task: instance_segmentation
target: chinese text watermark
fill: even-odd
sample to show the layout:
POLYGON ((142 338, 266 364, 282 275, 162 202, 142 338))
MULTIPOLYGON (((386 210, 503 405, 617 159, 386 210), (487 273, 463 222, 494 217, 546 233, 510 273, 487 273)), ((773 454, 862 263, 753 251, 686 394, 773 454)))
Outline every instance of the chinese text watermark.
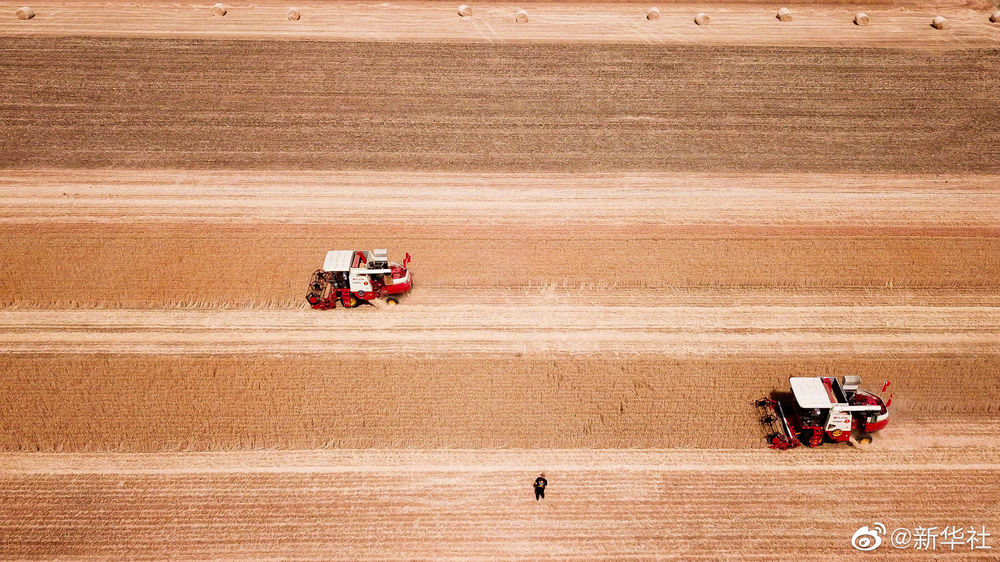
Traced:
POLYGON ((984 525, 957 525, 900 527, 889 532, 882 522, 874 522, 871 527, 862 525, 851 537, 851 545, 858 551, 873 551, 884 545, 897 549, 904 549, 928 551, 947 550, 963 550, 976 551, 993 549, 989 539, 991 535, 984 525))

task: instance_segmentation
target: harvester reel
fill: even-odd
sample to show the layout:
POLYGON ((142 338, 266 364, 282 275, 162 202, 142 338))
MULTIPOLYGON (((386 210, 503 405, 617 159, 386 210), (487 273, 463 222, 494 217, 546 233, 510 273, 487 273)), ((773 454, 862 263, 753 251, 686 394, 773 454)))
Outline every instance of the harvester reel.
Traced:
POLYGON ((800 445, 795 435, 788 433, 788 429, 785 421, 783 418, 784 414, 780 403, 774 400, 767 398, 763 398, 754 402, 755 406, 763 411, 759 421, 766 431, 766 440, 769 448, 784 450, 800 445))

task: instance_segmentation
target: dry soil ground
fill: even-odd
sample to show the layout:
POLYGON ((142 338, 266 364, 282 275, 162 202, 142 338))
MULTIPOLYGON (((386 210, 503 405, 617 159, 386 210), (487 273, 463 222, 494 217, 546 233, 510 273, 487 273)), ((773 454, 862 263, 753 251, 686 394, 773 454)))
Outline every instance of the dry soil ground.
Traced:
MULTIPOLYGON (((211 16, 207 5, 36 4, 36 19, 16 21, 12 4, 0 8, 0 169, 0 557, 578 557, 849 557, 852 532, 877 520, 892 527, 974 525, 1000 531, 998 414, 1000 350, 1000 122, 995 109, 1000 32, 981 11, 954 5, 866 6, 872 26, 851 26, 855 5, 793 5, 793 23, 774 20, 775 5, 661 6, 662 19, 647 22, 639 4, 529 4, 530 23, 513 24, 514 4, 474 5, 475 17, 461 20, 448 3, 303 4, 300 22, 284 20, 285 5, 234 6, 224 18, 211 16), (861 374, 870 386, 894 380, 893 422, 869 449, 763 450, 751 402, 800 374, 861 374), (400 307, 317 312, 304 308, 305 283, 328 249, 384 247, 414 255, 415 293, 400 307), (536 505, 527 485, 540 469, 550 476, 550 497, 536 505), (711 27, 689 23, 696 10, 713 13, 711 27), (928 26, 938 12, 955 24, 943 32, 928 26)), ((935 553, 990 556, 995 551, 938 548, 935 553)), ((914 554, 883 547, 882 556, 914 554)))

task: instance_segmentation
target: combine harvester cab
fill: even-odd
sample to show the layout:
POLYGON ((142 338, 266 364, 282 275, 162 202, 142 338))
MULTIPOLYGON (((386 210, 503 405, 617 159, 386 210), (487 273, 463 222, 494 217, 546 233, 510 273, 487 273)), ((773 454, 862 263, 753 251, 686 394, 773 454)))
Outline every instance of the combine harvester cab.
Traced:
POLYGON ((408 265, 411 256, 407 253, 401 264, 389 261, 387 249, 377 249, 370 251, 344 250, 335 250, 327 252, 323 268, 314 272, 306 299, 314 309, 328 309, 335 308, 338 301, 346 308, 353 308, 363 303, 383 298, 387 304, 394 305, 399 303, 403 295, 410 291, 412 283, 408 265))
MULTIPOLYGON (((803 445, 815 447, 825 442, 848 442, 856 432, 859 442, 865 444, 873 442, 871 434, 884 428, 888 423, 892 395, 885 401, 878 395, 860 389, 860 376, 846 376, 839 380, 834 377, 793 377, 789 379, 791 390, 790 399, 762 398, 755 403, 761 414, 760 420, 767 432, 766 439, 770 448, 783 450, 803 445)), ((887 380, 882 387, 883 394, 890 384, 887 380)))

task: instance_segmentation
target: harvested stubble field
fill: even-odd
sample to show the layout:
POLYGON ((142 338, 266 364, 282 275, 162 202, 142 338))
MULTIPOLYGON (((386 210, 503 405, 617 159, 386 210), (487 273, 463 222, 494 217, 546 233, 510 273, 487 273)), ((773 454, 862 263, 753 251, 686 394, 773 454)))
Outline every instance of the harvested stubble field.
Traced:
POLYGON ((0 139, 0 166, 7 168, 160 168, 571 171, 658 170, 704 172, 796 171, 930 173, 995 172, 1000 153, 1000 128, 993 93, 1000 88, 1000 49, 987 47, 940 50, 840 47, 799 48, 577 43, 492 45, 380 42, 175 40, 161 39, 1 37, 0 116, 6 131, 0 139))
MULTIPOLYGON (((33 20, 0 19, 0 372, 0 556, 13 558, 508 557, 844 558, 860 525, 984 525, 997 534, 1000 331, 1000 125, 995 108, 999 32, 980 12, 957 6, 867 6, 871 26, 853 27, 854 6, 793 6, 793 22, 777 22, 773 6, 660 6, 662 19, 647 23, 638 4, 532 4, 529 24, 514 24, 515 5, 475 5, 472 19, 443 3, 300 4, 302 20, 288 22, 285 5, 232 6, 225 17, 211 16, 209 6, 37 4, 33 20), (763 449, 751 402, 803 374, 861 374, 869 387, 894 380, 893 422, 868 449, 835 446, 780 454, 763 449), (414 255, 415 292, 399 307, 318 312, 304 308, 305 283, 328 249, 385 247, 414 255), (542 469, 551 479, 550 497, 536 505, 528 483, 542 469), (943 32, 929 28, 937 12, 955 24, 943 32), (701 9, 712 13, 708 27, 689 21, 701 9)), ((878 555, 906 557, 913 551, 881 549, 878 555)))
MULTIPOLYGON (((425 558, 638 558, 709 559, 740 557, 759 559, 829 560, 831 552, 849 558, 851 536, 862 522, 882 521, 892 529, 899 527, 1000 524, 995 501, 1000 492, 1000 468, 993 453, 940 447, 932 451, 883 450, 861 455, 853 451, 826 451, 823 462, 793 453, 779 457, 752 451, 703 452, 683 451, 406 451, 121 455, 10 455, 0 470, 0 546, 10 556, 32 556, 42 548, 53 557, 204 558, 425 558), (541 467, 552 482, 545 502, 533 502, 527 481, 541 467)), ((995 560, 992 550, 972 551, 965 545, 938 553, 995 560)), ((881 549, 879 558, 914 559, 914 550, 881 549)))
MULTIPOLYGON (((0 463, 0 548, 7 557, 61 559, 125 557, 130 559, 281 558, 314 559, 407 558, 608 558, 828 560, 831 553, 850 558, 850 537, 863 522, 881 521, 889 527, 965 525, 994 529, 1000 522, 996 509, 1000 471, 994 449, 971 450, 967 442, 951 448, 921 445, 920 450, 825 451, 821 460, 794 453, 780 457, 748 451, 697 452, 678 449, 666 451, 386 451, 145 454, 5 454, 0 463), (546 469, 551 483, 546 502, 533 502, 525 477, 546 469)), ((993 550, 938 549, 944 557, 995 559, 993 550)), ((914 550, 881 549, 878 559, 914 559, 914 550)))

